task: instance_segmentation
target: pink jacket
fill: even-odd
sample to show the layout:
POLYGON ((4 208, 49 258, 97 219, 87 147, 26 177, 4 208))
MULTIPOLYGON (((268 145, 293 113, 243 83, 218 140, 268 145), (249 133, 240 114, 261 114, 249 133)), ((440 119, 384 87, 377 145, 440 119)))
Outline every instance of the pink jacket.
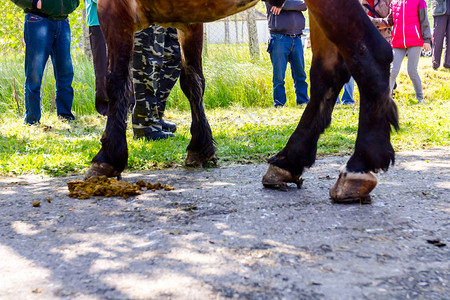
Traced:
POLYGON ((393 25, 393 29, 391 39, 391 44, 393 48, 406 48, 416 46, 422 47, 425 39, 428 43, 431 37, 431 33, 427 17, 427 8, 425 0, 393 0, 390 6, 393 25))

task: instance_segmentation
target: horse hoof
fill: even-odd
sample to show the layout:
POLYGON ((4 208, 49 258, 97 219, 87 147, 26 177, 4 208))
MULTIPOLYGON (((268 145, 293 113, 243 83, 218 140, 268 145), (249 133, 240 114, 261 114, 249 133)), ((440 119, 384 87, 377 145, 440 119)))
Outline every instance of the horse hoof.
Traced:
POLYGON ((211 161, 212 161, 215 165, 217 161, 217 157, 214 153, 212 156, 208 157, 203 156, 196 152, 189 150, 188 149, 187 154, 187 155, 185 159, 185 165, 189 167, 197 167, 201 166, 205 163, 211 161))
POLYGON ((297 186, 297 188, 301 188, 301 186, 304 180, 298 175, 293 177, 290 172, 286 170, 280 168, 274 165, 270 164, 269 168, 264 176, 263 175, 262 183, 265 187, 273 189, 278 189, 283 191, 287 191, 287 183, 295 183, 297 186))
POLYGON ((98 163, 94 162, 85 174, 85 180, 89 179, 90 178, 99 176, 116 177, 120 180, 121 176, 121 172, 116 171, 112 165, 105 163, 98 163))
POLYGON ((377 179, 375 175, 371 172, 363 173, 351 173, 345 169, 340 171, 339 177, 337 181, 334 186, 330 190, 330 197, 334 203, 350 204, 354 203, 369 204, 371 203, 371 198, 369 193, 373 190, 377 184, 377 179))

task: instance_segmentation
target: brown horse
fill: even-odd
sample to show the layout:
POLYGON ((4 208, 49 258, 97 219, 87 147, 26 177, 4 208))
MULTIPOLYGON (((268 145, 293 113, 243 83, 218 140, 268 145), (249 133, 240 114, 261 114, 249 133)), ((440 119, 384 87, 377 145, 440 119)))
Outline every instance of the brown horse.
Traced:
MULTIPOLYGON (((340 201, 351 199, 368 199, 370 191, 376 186, 376 179, 370 171, 386 170, 394 159, 394 152, 390 142, 390 126, 398 127, 397 109, 389 94, 389 65, 392 59, 391 49, 370 22, 357 0, 306 0, 310 14, 313 59, 311 69, 311 97, 298 126, 283 150, 271 159, 269 169, 263 179, 263 184, 269 187, 284 188, 287 182, 298 182, 305 167, 309 167, 314 163, 318 138, 331 121, 331 115, 337 95, 351 74, 357 81, 361 96, 360 123, 354 153, 341 173, 339 180, 330 192, 333 199, 340 201)), ((192 139, 187 148, 186 165, 200 165, 205 162, 216 159, 212 133, 203 109, 202 99, 205 85, 201 61, 203 23, 219 19, 246 9, 256 4, 259 0, 98 0, 98 17, 108 48, 109 73, 106 80, 109 102, 107 124, 101 140, 103 146, 93 160, 86 177, 101 175, 119 176, 126 166, 128 155, 125 133, 127 104, 124 96, 127 90, 134 32, 155 23, 178 28, 179 39, 182 51, 182 68, 180 84, 191 105, 192 122, 191 127, 192 139)), ((271 5, 281 7, 285 0, 267 0, 271 5)))

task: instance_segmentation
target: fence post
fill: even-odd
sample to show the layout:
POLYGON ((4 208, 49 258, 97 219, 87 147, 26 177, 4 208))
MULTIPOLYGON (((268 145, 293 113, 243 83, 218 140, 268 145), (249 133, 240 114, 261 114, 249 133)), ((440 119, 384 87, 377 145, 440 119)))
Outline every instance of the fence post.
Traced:
POLYGON ((202 49, 203 56, 208 57, 208 40, 207 29, 207 25, 206 27, 204 23, 203 25, 203 51, 202 49))
POLYGON ((251 57, 255 60, 259 60, 259 42, 257 29, 256 16, 256 9, 253 7, 247 10, 247 21, 249 40, 249 49, 251 57))

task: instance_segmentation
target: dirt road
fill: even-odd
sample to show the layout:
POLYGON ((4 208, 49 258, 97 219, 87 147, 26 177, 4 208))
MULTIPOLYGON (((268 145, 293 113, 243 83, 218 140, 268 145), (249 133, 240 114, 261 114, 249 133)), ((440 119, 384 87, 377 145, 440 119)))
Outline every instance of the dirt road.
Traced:
POLYGON ((181 169, 143 173, 125 173, 124 179, 134 183, 138 180, 167 183, 175 187, 174 191, 147 191, 130 199, 97 197, 85 200, 69 198, 66 182, 75 178, 44 179, 35 177, 0 178, 0 299, 324 299, 449 299, 450 289, 450 147, 430 150, 398 153, 396 165, 387 172, 378 175, 379 184, 373 192, 372 205, 337 205, 331 203, 327 192, 337 178, 339 168, 348 157, 319 157, 314 167, 305 171, 303 187, 299 189, 293 186, 286 192, 263 189, 260 181, 267 165, 254 165, 201 170, 181 169), (40 207, 32 207, 35 201, 41 201, 40 207))

